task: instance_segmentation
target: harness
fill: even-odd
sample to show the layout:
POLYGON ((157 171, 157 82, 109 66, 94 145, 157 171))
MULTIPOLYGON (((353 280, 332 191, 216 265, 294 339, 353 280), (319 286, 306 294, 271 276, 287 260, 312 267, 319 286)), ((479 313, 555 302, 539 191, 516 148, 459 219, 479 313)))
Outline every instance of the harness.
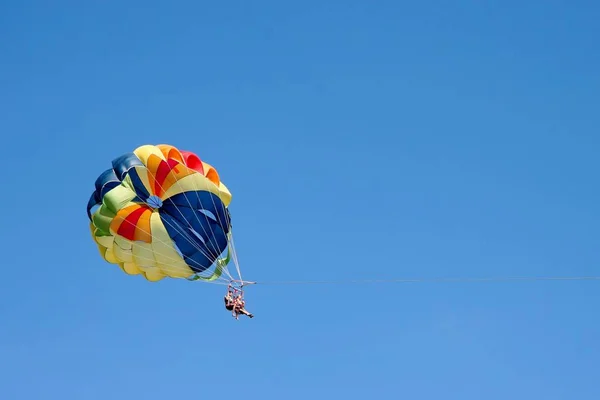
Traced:
POLYGON ((227 306, 233 306, 233 311, 236 315, 238 310, 244 308, 245 304, 244 297, 243 299, 244 294, 242 289, 240 286, 239 288, 234 286, 230 283, 228 286, 228 301, 227 306))
POLYGON ((232 315, 237 319, 240 313, 240 310, 244 309, 245 305, 243 286, 246 284, 255 284, 255 282, 250 282, 238 280, 231 280, 228 285, 227 291, 228 301, 226 305, 228 307, 232 307, 232 315))

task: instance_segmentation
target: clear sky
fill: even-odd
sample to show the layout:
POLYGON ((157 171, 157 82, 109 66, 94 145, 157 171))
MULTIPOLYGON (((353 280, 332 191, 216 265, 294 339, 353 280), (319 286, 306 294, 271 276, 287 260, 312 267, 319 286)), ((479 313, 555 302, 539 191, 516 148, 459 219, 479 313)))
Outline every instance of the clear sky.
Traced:
POLYGON ((600 399, 600 281, 405 283, 330 285, 259 285, 247 288, 247 305, 257 317, 235 321, 222 305, 222 286, 175 280, 150 283, 102 261, 90 237, 85 207, 95 180, 113 158, 140 145, 166 143, 194 151, 216 167, 233 194, 231 208, 237 249, 245 279, 261 281, 410 278, 600 275, 598 156, 600 145, 600 5, 593 1, 223 1, 4 1, 0 3, 0 130, 3 142, 2 229, 2 276, 0 283, 0 398, 8 400, 205 399, 221 398, 272 399, 367 398, 491 400, 600 399))

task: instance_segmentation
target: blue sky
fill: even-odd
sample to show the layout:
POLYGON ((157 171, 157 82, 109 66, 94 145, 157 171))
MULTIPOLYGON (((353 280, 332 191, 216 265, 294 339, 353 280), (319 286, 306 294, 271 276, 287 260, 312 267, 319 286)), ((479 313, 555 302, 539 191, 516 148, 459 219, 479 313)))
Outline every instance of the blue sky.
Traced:
POLYGON ((339 395, 348 400, 382 396, 414 399, 599 399, 600 285, 593 281, 307 285, 257 285, 247 289, 247 305, 257 318, 235 321, 222 307, 222 287, 174 280, 151 284, 100 260, 89 234, 85 206, 97 175, 117 156, 143 144, 169 143, 195 152, 215 166, 234 195, 231 209, 243 277, 259 281, 407 278, 599 275, 598 149, 600 145, 599 4, 591 1, 320 1, 288 2, 26 1, 5 0, 0 6, 0 129, 4 141, 3 230, 3 278, 0 282, 0 397, 8 399, 156 399, 236 397, 291 400, 339 395))

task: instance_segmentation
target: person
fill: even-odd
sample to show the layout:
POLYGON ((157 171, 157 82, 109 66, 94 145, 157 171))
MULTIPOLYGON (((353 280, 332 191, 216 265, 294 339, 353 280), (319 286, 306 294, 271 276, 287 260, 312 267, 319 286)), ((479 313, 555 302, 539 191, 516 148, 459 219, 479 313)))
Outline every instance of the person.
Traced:
POLYGON ((249 313, 245 308, 245 302, 242 298, 241 296, 237 298, 235 302, 234 307, 235 318, 238 319, 240 314, 242 314, 248 316, 249 318, 253 318, 253 314, 249 313))
POLYGON ((245 308, 245 303, 242 293, 235 290, 236 294, 231 287, 228 287, 227 293, 224 297, 225 307, 228 311, 232 311, 232 315, 237 319, 239 319, 239 315, 242 314, 248 316, 249 318, 253 318, 253 314, 249 313, 245 308))
POLYGON ((231 288, 228 288, 228 292, 227 293, 224 297, 225 307, 228 311, 233 311, 234 307, 235 301, 231 288))

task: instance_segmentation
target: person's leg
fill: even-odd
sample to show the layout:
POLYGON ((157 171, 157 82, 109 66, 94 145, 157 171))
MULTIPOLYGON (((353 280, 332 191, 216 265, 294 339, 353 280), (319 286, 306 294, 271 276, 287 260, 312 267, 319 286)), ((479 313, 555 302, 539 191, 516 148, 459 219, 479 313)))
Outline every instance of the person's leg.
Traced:
POLYGON ((240 313, 241 313, 251 318, 253 318, 253 315, 250 313, 244 308, 243 307, 240 311, 240 313))

